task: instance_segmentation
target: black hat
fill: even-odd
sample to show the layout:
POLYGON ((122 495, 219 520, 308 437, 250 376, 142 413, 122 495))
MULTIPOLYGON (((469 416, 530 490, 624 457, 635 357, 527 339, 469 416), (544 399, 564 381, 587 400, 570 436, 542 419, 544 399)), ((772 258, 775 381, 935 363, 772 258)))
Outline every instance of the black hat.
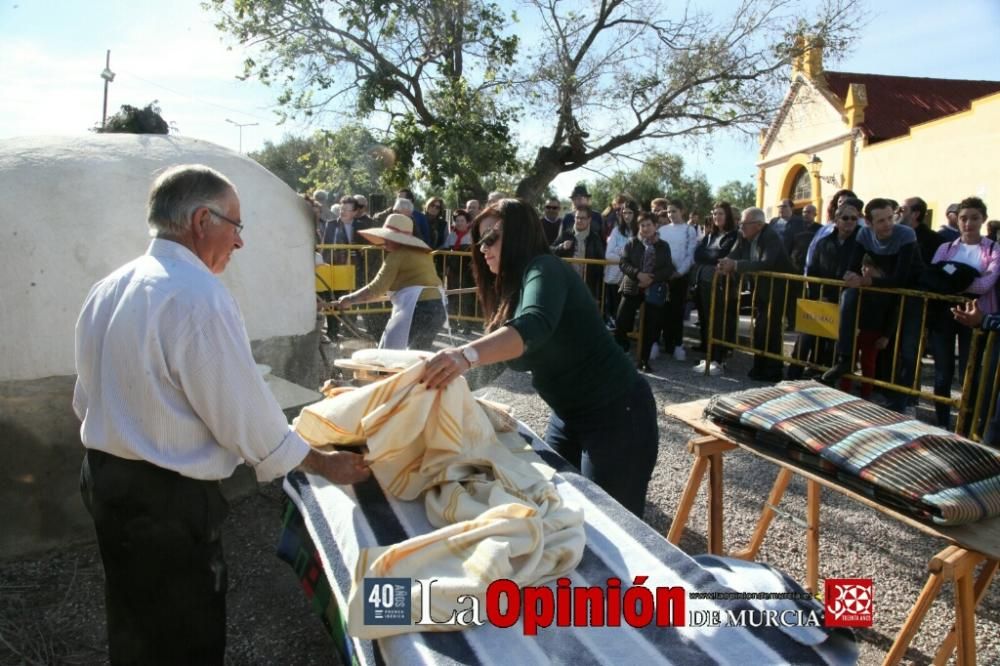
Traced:
POLYGON ((575 186, 571 194, 571 198, 582 197, 586 197, 590 198, 591 195, 588 192, 585 185, 581 184, 575 186))

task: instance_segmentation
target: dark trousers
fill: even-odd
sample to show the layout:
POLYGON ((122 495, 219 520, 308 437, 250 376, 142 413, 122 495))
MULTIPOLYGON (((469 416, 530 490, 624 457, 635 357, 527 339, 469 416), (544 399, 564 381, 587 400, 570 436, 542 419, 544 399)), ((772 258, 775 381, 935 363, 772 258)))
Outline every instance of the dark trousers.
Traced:
MULTIPOLYGON (((755 284, 752 343, 755 349, 762 350, 775 355, 783 355, 783 324, 785 287, 784 280, 760 277, 755 284)), ((759 354, 754 354, 753 369, 761 375, 777 380, 782 378, 783 362, 779 359, 769 358, 759 354)))
POLYGON ((444 305, 440 299, 419 301, 415 304, 408 340, 408 348, 429 351, 433 350, 434 340, 444 324, 446 316, 444 305))
MULTIPOLYGON (((637 312, 644 302, 644 298, 642 294, 633 295, 623 294, 621 300, 616 318, 615 339, 624 350, 628 351, 629 343, 627 336, 633 329, 637 312)), ((656 306, 646 303, 641 336, 641 345, 639 357, 641 362, 648 362, 651 348, 661 327, 661 323, 665 306, 656 306)))
MULTIPOLYGON (((920 299, 913 297, 903 297, 901 322, 898 332, 898 340, 890 343, 888 358, 898 347, 898 356, 895 361, 896 373, 893 383, 911 388, 917 367, 917 352, 921 337, 922 303, 920 299)), ((857 332, 857 321, 858 301, 862 297, 857 288, 843 289, 840 304, 840 322, 837 346, 838 356, 850 357, 857 332)), ((888 407, 898 412, 904 412, 909 402, 909 395, 896 391, 887 392, 888 407)), ((864 295, 865 300, 878 295, 869 293, 864 295)), ((890 303, 886 298, 885 307, 889 307, 890 303)))
POLYGON ((627 509, 639 517, 643 516, 648 483, 655 465, 659 441, 655 400, 646 379, 636 375, 631 385, 605 406, 562 416, 551 413, 545 439, 554 450, 580 470, 583 476, 594 481, 627 509))
POLYGON ((229 508, 217 482, 194 480, 142 461, 125 460, 99 451, 87 450, 81 470, 81 494, 93 519, 105 572, 105 596, 110 660, 112 664, 222 664, 225 655, 227 570, 221 542, 221 527, 229 508))
MULTIPOLYGON (((963 382, 969 357, 972 329, 953 320, 948 313, 948 318, 940 317, 935 321, 929 323, 929 339, 931 351, 934 361, 934 392, 936 396, 950 397, 952 384, 955 374, 955 344, 957 338, 958 346, 958 374, 959 384, 963 382)), ((945 429, 951 429, 951 407, 946 404, 935 402, 935 406, 937 425, 945 429)), ((974 400, 977 393, 977 388, 975 380, 967 400, 974 400)), ((980 349, 978 354, 982 355, 983 350, 980 349)))
MULTIPOLYGON (((738 303, 740 294, 737 285, 733 284, 730 288, 729 303, 726 302, 726 288, 727 280, 721 277, 717 281, 714 305, 715 309, 711 332, 714 339, 735 342, 738 319, 738 303)), ((711 273, 704 279, 700 279, 697 285, 696 296, 701 342, 707 349, 709 336, 709 321, 712 304, 712 288, 711 273)), ((729 350, 724 345, 714 344, 712 351, 712 360, 720 363, 724 360, 729 350)))
POLYGON ((620 300, 620 284, 604 283, 604 307, 603 314, 606 320, 610 321, 616 319, 619 308, 620 300))
POLYGON ((668 280, 669 294, 669 299, 665 309, 662 324, 666 347, 664 353, 673 352, 675 347, 683 345, 683 329, 685 309, 688 295, 688 280, 687 275, 668 280))

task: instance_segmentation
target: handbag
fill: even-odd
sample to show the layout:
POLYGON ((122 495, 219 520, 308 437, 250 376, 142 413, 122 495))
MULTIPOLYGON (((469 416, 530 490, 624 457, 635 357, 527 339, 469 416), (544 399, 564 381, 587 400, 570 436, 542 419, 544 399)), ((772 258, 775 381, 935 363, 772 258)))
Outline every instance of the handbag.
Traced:
POLYGON ((667 301, 668 290, 666 282, 661 282, 659 283, 655 283, 646 288, 644 294, 645 303, 656 306, 663 306, 667 301))

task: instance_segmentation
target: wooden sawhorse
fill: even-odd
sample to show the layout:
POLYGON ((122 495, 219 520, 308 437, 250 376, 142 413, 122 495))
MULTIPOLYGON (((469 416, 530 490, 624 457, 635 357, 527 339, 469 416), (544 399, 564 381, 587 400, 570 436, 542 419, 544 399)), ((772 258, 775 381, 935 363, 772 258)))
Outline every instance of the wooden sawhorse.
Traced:
MULTIPOLYGON (((728 555, 745 560, 755 560, 775 514, 782 512, 777 508, 794 474, 806 478, 807 488, 806 520, 791 518, 805 527, 807 544, 807 568, 805 588, 814 595, 819 591, 819 542, 821 489, 825 486, 930 534, 954 542, 930 559, 928 579, 885 658, 883 666, 895 665, 900 662, 933 602, 946 582, 954 582, 956 622, 937 650, 933 664, 945 664, 957 648, 959 666, 974 666, 976 662, 975 645, 975 611, 996 574, 1000 560, 992 549, 988 556, 956 541, 958 535, 968 537, 974 530, 927 525, 877 503, 830 479, 818 475, 790 461, 727 439, 717 426, 701 419, 704 401, 667 407, 667 414, 684 422, 702 434, 689 440, 686 447, 695 459, 666 539, 675 545, 679 543, 701 484, 708 471, 708 516, 707 537, 709 553, 719 555, 726 555, 723 536, 723 456, 729 451, 740 448, 776 464, 779 469, 748 546, 728 555), (974 572, 981 565, 978 577, 974 572)), ((985 532, 996 531, 1000 518, 983 523, 985 532)), ((984 538, 984 547, 991 544, 984 538)))

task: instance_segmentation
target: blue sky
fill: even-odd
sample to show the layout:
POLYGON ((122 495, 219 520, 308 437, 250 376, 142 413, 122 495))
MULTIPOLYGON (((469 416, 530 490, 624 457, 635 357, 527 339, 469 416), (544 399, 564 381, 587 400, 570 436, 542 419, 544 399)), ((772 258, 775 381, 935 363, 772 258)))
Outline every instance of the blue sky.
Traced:
MULTIPOLYGON (((236 80, 243 56, 238 49, 229 51, 213 25, 215 15, 201 9, 199 0, 62 1, 4 0, 0 8, 0 85, 5 100, 0 105, 0 139, 16 136, 52 134, 82 134, 100 120, 103 91, 102 71, 107 48, 111 50, 111 68, 117 75, 109 90, 109 115, 125 103, 141 105, 158 99, 166 119, 175 123, 181 135, 208 140, 237 150, 241 131, 225 120, 259 124, 242 128, 243 151, 258 149, 265 140, 278 141, 284 133, 301 133, 309 129, 295 123, 277 124, 273 111, 274 92, 256 83, 236 80)), ((871 0, 867 25, 859 29, 852 47, 838 62, 826 62, 830 70, 935 77, 1000 80, 1000 61, 992 41, 1000 32, 1000 0, 871 0)), ((690 170, 703 171, 714 186, 733 179, 750 180, 755 169, 756 145, 735 137, 715 136, 709 148, 665 144, 661 148, 684 155, 690 170)), ((555 184, 558 192, 567 194, 576 180, 596 180, 597 174, 581 171, 560 175, 555 184)), ((712 4, 729 9, 735 2, 714 0, 712 4)), ((532 135, 532 128, 523 128, 522 136, 532 135)), ((599 170, 613 170, 606 165, 596 165, 599 170)))

